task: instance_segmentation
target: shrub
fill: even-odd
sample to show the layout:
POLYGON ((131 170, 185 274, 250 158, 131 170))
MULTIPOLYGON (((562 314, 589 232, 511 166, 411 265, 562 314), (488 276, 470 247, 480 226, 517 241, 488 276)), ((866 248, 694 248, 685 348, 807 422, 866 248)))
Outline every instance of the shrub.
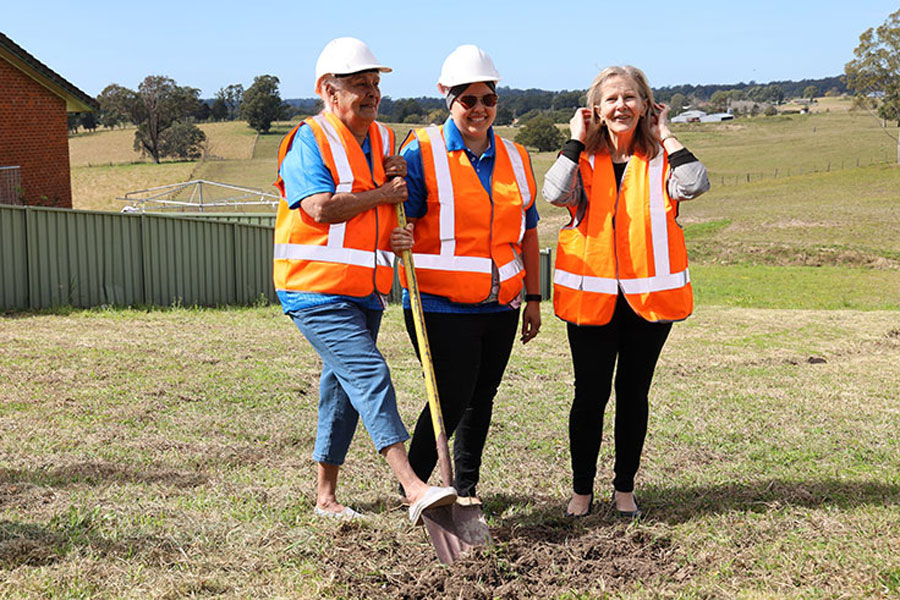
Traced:
POLYGON ((546 115, 538 115, 527 121, 515 137, 515 141, 526 146, 537 148, 540 151, 552 151, 560 148, 565 140, 565 135, 554 125, 552 116, 546 115))

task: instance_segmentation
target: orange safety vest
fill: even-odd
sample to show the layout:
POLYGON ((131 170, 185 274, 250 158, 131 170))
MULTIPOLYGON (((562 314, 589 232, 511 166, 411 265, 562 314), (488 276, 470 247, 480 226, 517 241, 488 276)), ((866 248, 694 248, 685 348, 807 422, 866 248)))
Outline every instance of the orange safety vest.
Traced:
POLYGON ((617 295, 620 289, 634 311, 649 322, 666 322, 683 320, 692 313, 693 303, 683 231, 676 221, 677 203, 671 200, 667 192, 668 160, 661 148, 653 160, 639 154, 634 154, 628 163, 618 192, 611 158, 608 153, 580 156, 579 167, 587 201, 586 206, 570 206, 571 220, 559 233, 554 282, 554 306, 556 315, 566 321, 580 325, 602 325, 609 322, 614 312, 617 295))
POLYGON ((284 183, 280 175, 281 165, 300 127, 307 126, 312 129, 322 157, 335 182, 335 193, 362 192, 374 189, 386 181, 382 160, 393 153, 395 138, 392 130, 375 121, 369 126, 368 137, 371 147, 372 167, 371 171, 360 145, 346 126, 332 112, 324 112, 299 123, 281 142, 278 158, 279 176, 275 183, 281 194, 275 225, 273 278, 276 290, 328 293, 362 297, 369 295, 376 289, 384 295, 391 290, 393 279, 393 254, 390 250, 390 232, 397 224, 393 205, 381 205, 363 212, 342 223, 316 223, 301 207, 290 209, 285 199, 284 183))
MULTIPOLYGON (((420 146, 427 192, 427 212, 416 224, 414 232, 415 243, 413 256, 420 290, 461 303, 478 303, 489 299, 492 287, 492 272, 495 264, 499 275, 498 303, 507 304, 520 293, 525 275, 522 254, 522 241, 525 231, 525 212, 534 202, 536 186, 528 154, 524 147, 494 135, 495 155, 490 196, 486 191, 464 150, 447 151, 442 126, 432 126, 411 132, 403 146, 416 137, 420 146)), ((401 265, 400 281, 405 285, 406 279, 401 265)))

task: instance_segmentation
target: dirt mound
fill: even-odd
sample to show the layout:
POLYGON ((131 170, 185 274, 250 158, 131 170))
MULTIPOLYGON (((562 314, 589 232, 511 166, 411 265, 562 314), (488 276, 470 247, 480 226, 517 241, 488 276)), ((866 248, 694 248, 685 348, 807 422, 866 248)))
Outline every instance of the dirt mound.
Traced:
POLYGON ((598 593, 622 589, 632 583, 661 577, 681 580, 690 575, 690 566, 680 565, 670 540, 621 523, 611 524, 591 519, 584 526, 563 522, 523 527, 504 527, 492 529, 495 545, 494 550, 480 550, 462 558, 450 567, 439 564, 432 554, 403 549, 402 540, 375 540, 376 532, 352 525, 341 526, 336 550, 322 557, 337 584, 345 589, 349 597, 418 599, 423 598, 450 598, 467 600, 557 597, 574 591, 598 593))

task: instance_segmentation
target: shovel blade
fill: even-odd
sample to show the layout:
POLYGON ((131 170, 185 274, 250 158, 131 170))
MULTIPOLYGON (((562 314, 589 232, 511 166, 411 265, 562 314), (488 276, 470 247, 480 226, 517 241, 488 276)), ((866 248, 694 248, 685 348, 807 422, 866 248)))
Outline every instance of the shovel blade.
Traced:
POLYGON ((457 504, 427 510, 422 513, 424 522, 439 560, 445 564, 451 564, 461 555, 475 547, 492 547, 492 540, 482 511, 479 506, 461 506, 457 504))

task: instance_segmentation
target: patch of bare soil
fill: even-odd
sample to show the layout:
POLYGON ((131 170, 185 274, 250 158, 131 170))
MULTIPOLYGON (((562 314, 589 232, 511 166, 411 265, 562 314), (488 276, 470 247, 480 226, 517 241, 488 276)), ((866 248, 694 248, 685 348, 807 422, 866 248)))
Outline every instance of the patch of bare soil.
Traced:
POLYGON ((508 526, 492 529, 495 545, 494 550, 479 550, 461 558, 450 567, 438 563, 433 553, 404 547, 400 539, 385 541, 383 533, 351 524, 342 525, 336 535, 336 544, 319 557, 336 584, 345 588, 348 598, 394 599, 445 598, 476 600, 556 597, 572 591, 600 593, 622 589, 635 582, 643 582, 660 577, 681 580, 691 575, 692 566, 679 564, 670 540, 619 524, 598 522, 588 527, 563 522, 529 526, 508 526))

